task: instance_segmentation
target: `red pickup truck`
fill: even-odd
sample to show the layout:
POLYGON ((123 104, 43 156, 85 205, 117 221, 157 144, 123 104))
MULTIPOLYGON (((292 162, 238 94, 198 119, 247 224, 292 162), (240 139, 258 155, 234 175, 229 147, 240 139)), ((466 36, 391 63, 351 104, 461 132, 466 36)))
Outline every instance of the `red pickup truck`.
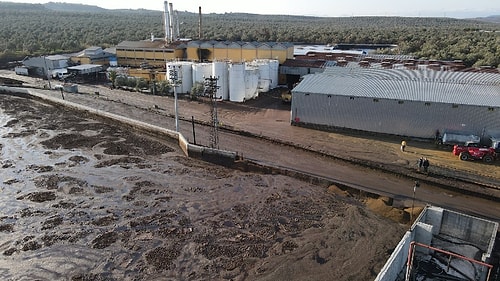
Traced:
POLYGON ((481 146, 476 143, 471 143, 466 146, 462 145, 454 145, 453 150, 453 155, 459 156, 460 160, 466 161, 467 160, 482 160, 486 163, 492 163, 496 159, 497 155, 494 148, 490 147, 481 146))

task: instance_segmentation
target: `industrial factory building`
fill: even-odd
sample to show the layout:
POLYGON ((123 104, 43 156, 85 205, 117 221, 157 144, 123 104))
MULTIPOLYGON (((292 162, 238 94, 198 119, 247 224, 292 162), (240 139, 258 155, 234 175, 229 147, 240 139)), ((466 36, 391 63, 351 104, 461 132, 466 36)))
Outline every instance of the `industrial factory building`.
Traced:
POLYGON ((325 128, 345 128, 364 131, 422 138, 434 138, 436 130, 466 131, 484 137, 500 131, 500 73, 436 71, 425 67, 412 70, 405 68, 379 69, 356 67, 329 67, 322 73, 307 75, 292 91, 292 124, 325 128))
POLYGON ((185 53, 186 45, 183 43, 174 43, 166 44, 165 40, 152 38, 152 40, 136 41, 123 41, 116 46, 116 52, 117 62, 119 66, 138 67, 159 68, 161 69, 165 67, 165 62, 173 60, 185 60, 185 53))
MULTIPOLYGON (((135 67, 164 68, 164 61, 182 61, 203 62, 224 61, 238 63, 247 62, 259 59, 269 59, 278 60, 281 64, 287 59, 292 59, 294 52, 294 45, 290 43, 268 42, 240 42, 218 41, 209 41, 185 39, 180 37, 179 25, 177 11, 174 11, 172 3, 164 2, 163 22, 165 34, 164 38, 156 38, 152 33, 150 40, 136 41, 123 41, 116 46, 116 53, 118 65, 123 66, 135 67)), ((200 21, 199 25, 201 39, 201 6, 200 9, 200 21)))
POLYGON ((287 59, 293 58, 294 47, 292 43, 272 42, 243 42, 199 41, 190 41, 187 45, 187 60, 200 61, 205 61, 226 60, 234 62, 240 62, 251 61, 257 59, 275 59, 282 63, 287 59))
POLYGON ((293 44, 289 43, 267 42, 262 43, 254 42, 198 41, 193 41, 170 43, 167 44, 165 40, 152 38, 152 40, 138 41, 126 41, 119 43, 116 47, 116 53, 118 65, 122 66, 139 67, 147 66, 157 68, 163 68, 165 61, 175 61, 180 60, 185 61, 200 62, 229 61, 237 63, 252 61, 258 59, 275 59, 282 63, 286 60, 293 58, 293 44))

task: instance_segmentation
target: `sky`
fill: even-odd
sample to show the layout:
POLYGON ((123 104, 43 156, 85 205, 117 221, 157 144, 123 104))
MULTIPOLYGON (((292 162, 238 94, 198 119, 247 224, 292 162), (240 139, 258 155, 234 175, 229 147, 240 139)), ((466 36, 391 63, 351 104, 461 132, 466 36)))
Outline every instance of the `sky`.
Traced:
MULTIPOLYGON (((388 16, 421 17, 446 17, 463 18, 500 15, 500 0, 494 0, 375 0, 290 0, 248 0, 244 1, 240 0, 171 0, 174 10, 198 13, 200 5, 203 13, 220 13, 241 12, 259 14, 278 14, 335 17, 366 16, 388 16)), ((163 10, 163 0, 106 0, 52 0, 51 2, 77 3, 97 6, 108 9, 136 9, 163 10)), ((0 2, 46 3, 51 1, 21 0, 0 0, 0 2)))

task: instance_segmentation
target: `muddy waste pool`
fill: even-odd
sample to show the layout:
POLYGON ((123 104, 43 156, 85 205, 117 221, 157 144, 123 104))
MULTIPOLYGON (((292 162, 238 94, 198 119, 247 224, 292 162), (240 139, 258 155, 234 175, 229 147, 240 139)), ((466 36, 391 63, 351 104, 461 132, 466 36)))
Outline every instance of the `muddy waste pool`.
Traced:
POLYGON ((105 123, 68 109, 31 100, 0 94, 0 279, 5 280, 373 280, 404 232, 405 227, 370 211, 359 201, 289 177, 241 172, 184 157, 174 141, 154 139, 131 131, 125 127, 105 123))

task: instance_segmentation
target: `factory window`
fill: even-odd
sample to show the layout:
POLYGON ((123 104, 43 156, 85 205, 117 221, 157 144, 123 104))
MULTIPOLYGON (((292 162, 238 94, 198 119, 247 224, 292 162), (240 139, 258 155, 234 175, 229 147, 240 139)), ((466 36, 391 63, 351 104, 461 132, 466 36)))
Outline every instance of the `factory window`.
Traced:
POLYGON ((373 101, 374 102, 379 102, 379 99, 374 98, 373 101))
POLYGON ((488 110, 489 111, 493 111, 496 110, 492 107, 489 107, 488 110))
POLYGON ((426 102, 425 104, 426 106, 430 106, 432 104, 430 102, 426 102))
POLYGON ((454 104, 453 103, 452 108, 458 108, 458 104, 454 104))
POLYGON ((404 104, 404 101, 400 100, 399 99, 398 104, 404 104))
POLYGON ((327 95, 328 98, 331 98, 333 96, 331 95, 327 95))

